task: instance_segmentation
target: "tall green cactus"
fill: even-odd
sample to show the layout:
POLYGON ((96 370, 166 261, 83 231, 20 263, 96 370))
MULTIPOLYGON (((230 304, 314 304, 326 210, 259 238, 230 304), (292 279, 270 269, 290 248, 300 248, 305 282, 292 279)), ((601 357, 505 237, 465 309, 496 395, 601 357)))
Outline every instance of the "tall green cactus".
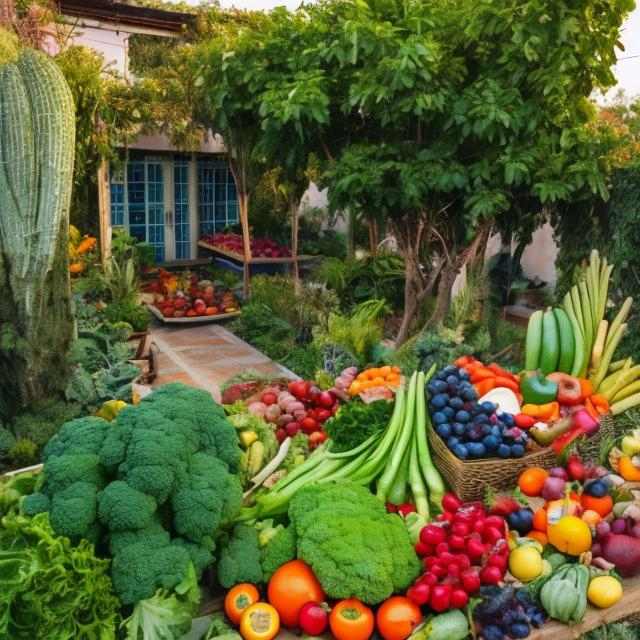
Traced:
MULTIPOLYGON (((13 356, 24 361, 22 387, 23 402, 37 395, 42 386, 43 367, 51 363, 51 352, 59 351, 68 342, 70 330, 68 262, 62 254, 66 241, 73 172, 75 133, 73 100, 68 85, 56 64, 46 54, 26 48, 13 60, 0 65, 0 236, 3 252, 5 278, 15 310, 16 330, 21 339, 21 347, 13 356), (57 290, 55 294, 59 302, 52 298, 52 284, 55 280, 57 290), (56 309, 55 304, 66 305, 67 309, 56 309), (50 326, 65 319, 62 326, 50 326), (45 335, 49 343, 41 343, 45 335)), ((54 353, 55 358, 64 360, 64 353, 54 353)))

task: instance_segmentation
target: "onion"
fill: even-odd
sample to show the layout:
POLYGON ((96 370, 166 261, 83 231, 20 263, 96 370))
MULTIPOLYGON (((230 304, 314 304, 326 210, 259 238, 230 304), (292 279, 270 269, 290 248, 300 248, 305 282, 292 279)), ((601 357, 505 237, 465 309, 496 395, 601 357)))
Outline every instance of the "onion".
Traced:
POLYGON ((560 478, 566 481, 568 477, 566 470, 562 467, 554 467, 549 470, 549 476, 552 477, 560 478))
POLYGON ((563 478, 555 476, 550 476, 545 480, 542 491, 542 496, 546 501, 559 500, 564 496, 566 484, 565 480, 563 478))
POLYGON ((264 403, 257 401, 248 405, 248 412, 251 413, 256 414, 264 418, 267 407, 264 403))
POLYGON ((278 427, 283 427, 294 419, 292 415, 287 413, 285 413, 278 417, 276 423, 278 427))
POLYGON ((274 404, 267 406, 266 410, 264 414, 265 421, 269 423, 275 423, 281 415, 281 408, 277 405, 274 404))
POLYGON ((617 534, 625 534, 627 527, 625 520, 621 518, 617 518, 611 526, 612 533, 617 534))

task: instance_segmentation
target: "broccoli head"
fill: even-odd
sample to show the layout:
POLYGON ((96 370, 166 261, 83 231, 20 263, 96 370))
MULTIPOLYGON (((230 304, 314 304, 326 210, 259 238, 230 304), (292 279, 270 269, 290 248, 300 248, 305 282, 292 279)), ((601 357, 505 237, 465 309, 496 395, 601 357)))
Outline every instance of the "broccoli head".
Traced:
POLYGON ((89 416, 88 417, 78 418, 65 423, 56 434, 48 443, 44 449, 45 462, 49 457, 76 454, 92 454, 97 455, 102 447, 103 441, 108 432, 110 426, 108 422, 101 418, 89 416))
POLYGON ((242 582, 257 583, 262 582, 263 576, 261 565, 261 553, 259 547, 258 532, 255 528, 240 524, 235 527, 228 543, 221 551, 218 567, 218 578, 220 583, 224 588, 228 589, 242 582))
POLYGON ((94 525, 97 511, 96 487, 90 483, 82 482, 77 482, 53 494, 51 501, 50 522, 56 533, 74 539, 85 537, 92 540, 95 529, 94 525))
POLYGON ((271 536, 262 548, 261 559, 261 564, 264 580, 268 581, 277 570, 283 565, 296 558, 297 548, 297 540, 294 525, 289 525, 286 529, 280 524, 275 530, 275 535, 271 536))
POLYGON ((131 530, 144 529, 150 525, 157 508, 154 498, 132 487, 124 481, 114 480, 102 491, 98 495, 98 517, 103 524, 107 525, 110 531, 117 531, 121 532, 131 530))
POLYGON ((328 596, 335 599, 356 598, 370 605, 378 604, 395 592, 402 591, 409 587, 421 572, 421 563, 415 552, 401 518, 395 514, 388 514, 384 505, 365 488, 349 482, 310 485, 303 488, 292 499, 289 508, 289 517, 296 529, 298 557, 310 565, 328 596))

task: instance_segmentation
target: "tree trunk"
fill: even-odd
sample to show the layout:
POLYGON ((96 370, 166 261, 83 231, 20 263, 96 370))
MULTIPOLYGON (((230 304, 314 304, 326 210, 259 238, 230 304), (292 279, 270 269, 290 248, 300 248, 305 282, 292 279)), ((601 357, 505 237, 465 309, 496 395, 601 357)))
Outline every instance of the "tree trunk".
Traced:
POLYGON ((378 243, 378 229, 377 220, 371 218, 368 222, 369 237, 370 253, 373 257, 377 255, 378 243))
POLYGON ((451 290, 454 282, 459 270, 453 262, 447 261, 444 265, 443 269, 440 275, 440 279, 437 290, 436 306, 432 314, 427 323, 427 328, 431 328, 442 324, 445 320, 449 311, 451 300, 451 290))
POLYGON ((298 237, 300 201, 294 198, 290 198, 288 201, 291 217, 291 247, 292 269, 292 274, 294 281, 294 286, 296 294, 299 294, 301 285, 299 276, 298 255, 298 237))
POLYGON ((248 301, 249 295, 250 271, 251 248, 250 243, 250 234, 248 214, 248 209, 249 197, 245 190, 242 191, 238 190, 238 205, 242 230, 243 246, 243 296, 245 303, 248 301))
POLYGON ((347 259, 352 260, 355 255, 355 227, 356 217, 351 208, 346 212, 347 220, 347 259))

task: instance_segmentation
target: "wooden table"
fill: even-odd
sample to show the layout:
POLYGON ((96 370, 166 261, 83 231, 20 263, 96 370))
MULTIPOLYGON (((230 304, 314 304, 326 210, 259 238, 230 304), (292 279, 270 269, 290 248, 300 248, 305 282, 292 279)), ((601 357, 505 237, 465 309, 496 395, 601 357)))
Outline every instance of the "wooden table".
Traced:
MULTIPOLYGON (((233 260, 242 264, 244 260, 243 255, 223 248, 214 246, 200 239, 198 246, 208 250, 222 257, 233 260)), ((261 257, 251 257, 249 261, 249 265, 278 265, 291 264, 294 258, 288 257, 269 258, 261 257)), ((297 260, 299 263, 312 261, 318 258, 318 256, 306 255, 299 255, 297 260)))

